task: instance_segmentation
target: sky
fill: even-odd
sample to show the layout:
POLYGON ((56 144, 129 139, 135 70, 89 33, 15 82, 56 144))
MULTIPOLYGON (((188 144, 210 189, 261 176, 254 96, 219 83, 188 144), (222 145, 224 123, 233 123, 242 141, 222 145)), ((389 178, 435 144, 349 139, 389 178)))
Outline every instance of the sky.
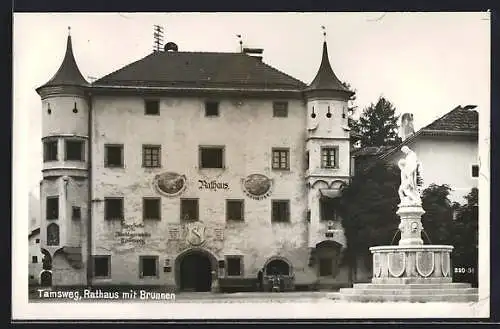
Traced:
POLYGON ((415 129, 421 128, 460 105, 477 104, 479 113, 490 110, 490 29, 489 12, 465 13, 372 13, 148 13, 33 13, 13 14, 14 139, 23 150, 14 148, 14 161, 21 159, 13 168, 27 173, 24 177, 30 191, 37 195, 42 165, 41 120, 41 101, 34 89, 46 83, 56 72, 64 56, 69 25, 71 29, 74 55, 81 71, 88 81, 101 77, 148 55, 153 49, 153 24, 161 25, 165 31, 165 42, 172 41, 178 44, 180 51, 239 52, 237 33, 241 35, 245 46, 264 48, 264 62, 306 83, 311 83, 319 67, 324 36, 321 26, 325 26, 331 65, 338 78, 349 83, 356 89, 358 113, 382 96, 386 98, 396 107, 397 113, 413 113, 415 129))

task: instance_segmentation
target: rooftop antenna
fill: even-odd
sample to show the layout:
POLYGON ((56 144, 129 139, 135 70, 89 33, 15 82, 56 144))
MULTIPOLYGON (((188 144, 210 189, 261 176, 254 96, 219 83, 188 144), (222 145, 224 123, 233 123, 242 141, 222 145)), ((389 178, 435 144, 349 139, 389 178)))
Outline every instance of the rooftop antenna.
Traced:
POLYGON ((239 34, 236 35, 239 40, 240 50, 240 52, 243 52, 243 45, 242 36, 239 34))
POLYGON ((164 30, 163 27, 162 27, 158 25, 154 25, 154 41, 153 50, 156 52, 160 52, 163 47, 163 34, 164 30))

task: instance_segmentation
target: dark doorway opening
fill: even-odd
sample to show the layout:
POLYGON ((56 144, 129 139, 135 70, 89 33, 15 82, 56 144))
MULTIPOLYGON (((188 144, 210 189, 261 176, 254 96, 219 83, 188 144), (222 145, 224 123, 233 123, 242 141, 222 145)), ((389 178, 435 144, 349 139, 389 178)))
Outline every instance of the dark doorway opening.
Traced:
POLYGON ((276 259, 269 262, 266 267, 266 274, 269 275, 289 275, 290 273, 290 268, 288 264, 284 261, 279 259, 276 259))
POLYGON ((184 256, 180 262, 180 290, 183 291, 206 292, 211 291, 212 279, 212 265, 209 257, 205 253, 198 251, 194 251, 184 256))
POLYGON ((40 278, 41 286, 44 287, 50 287, 52 284, 52 273, 49 271, 43 271, 41 274, 40 278))

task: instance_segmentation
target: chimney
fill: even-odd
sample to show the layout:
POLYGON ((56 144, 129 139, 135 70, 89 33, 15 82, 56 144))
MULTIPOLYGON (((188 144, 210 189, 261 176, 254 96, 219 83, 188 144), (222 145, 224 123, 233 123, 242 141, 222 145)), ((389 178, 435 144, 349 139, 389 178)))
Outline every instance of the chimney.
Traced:
POLYGON ((404 142, 407 138, 414 134, 413 115, 412 113, 404 113, 401 118, 401 123, 399 131, 400 136, 404 142))
POLYGON ((262 57, 263 49, 261 48, 243 48, 243 53, 255 58, 260 59, 258 60, 262 61, 262 57))

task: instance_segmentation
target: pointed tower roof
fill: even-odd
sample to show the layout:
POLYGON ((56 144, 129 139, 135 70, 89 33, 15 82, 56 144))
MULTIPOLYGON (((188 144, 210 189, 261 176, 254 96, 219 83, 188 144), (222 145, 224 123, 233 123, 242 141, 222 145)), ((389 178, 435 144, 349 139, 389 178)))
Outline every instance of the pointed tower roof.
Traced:
POLYGON ((37 92, 41 89, 46 87, 55 86, 64 86, 62 85, 71 86, 85 86, 89 85, 81 73, 75 60, 73 52, 72 45, 71 35, 69 33, 67 39, 67 44, 65 56, 58 70, 54 76, 46 83, 38 88, 37 87, 37 92))
POLYGON ((330 64, 328 56, 327 42, 324 40, 323 47, 322 58, 321 63, 315 78, 311 83, 305 90, 306 92, 315 91, 334 91, 343 93, 348 94, 354 94, 349 89, 345 87, 335 74, 330 64))

